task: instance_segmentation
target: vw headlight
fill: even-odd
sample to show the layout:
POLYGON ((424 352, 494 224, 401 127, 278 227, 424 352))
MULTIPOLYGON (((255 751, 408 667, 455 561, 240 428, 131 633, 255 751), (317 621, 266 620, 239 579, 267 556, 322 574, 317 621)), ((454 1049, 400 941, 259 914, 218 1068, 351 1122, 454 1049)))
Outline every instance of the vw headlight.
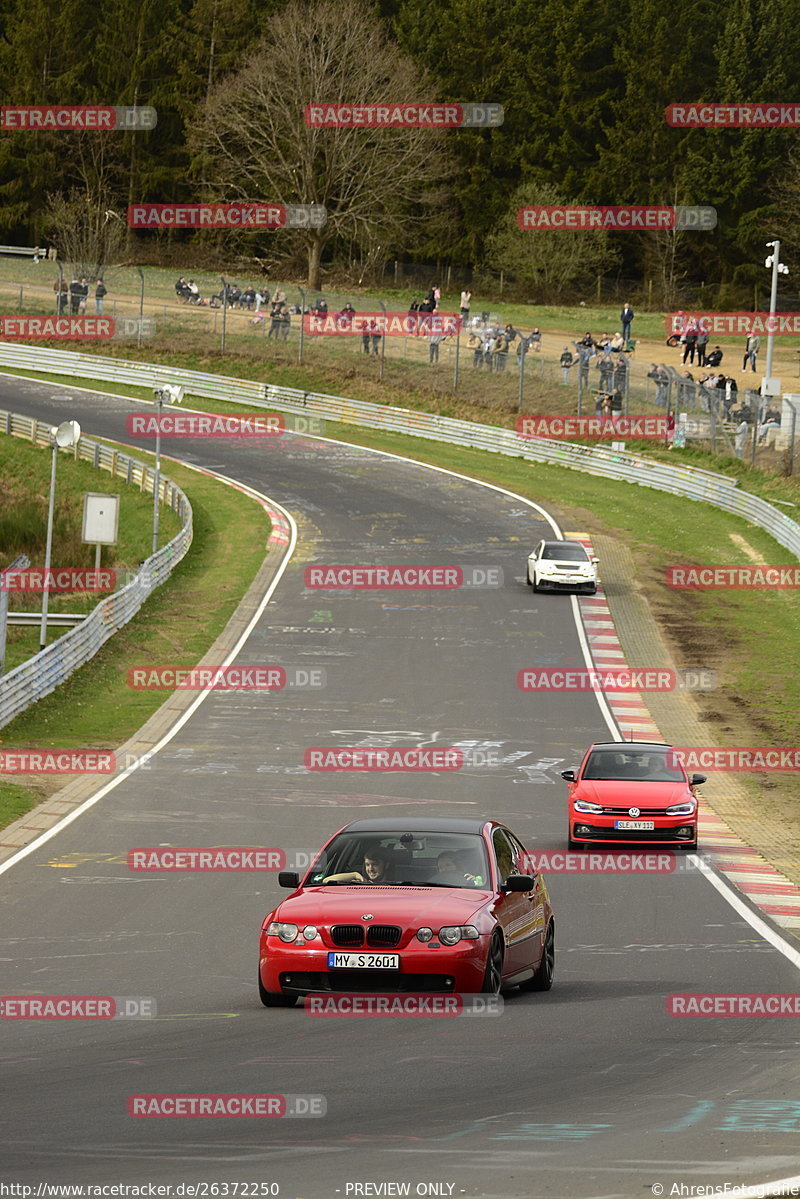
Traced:
POLYGON ((574 801, 574 807, 576 811, 584 813, 599 814, 603 814, 603 806, 582 800, 574 801))
POLYGON ((687 800, 675 805, 671 806, 666 809, 666 814, 670 816, 685 815, 693 815, 697 808, 697 804, 695 800, 687 800))

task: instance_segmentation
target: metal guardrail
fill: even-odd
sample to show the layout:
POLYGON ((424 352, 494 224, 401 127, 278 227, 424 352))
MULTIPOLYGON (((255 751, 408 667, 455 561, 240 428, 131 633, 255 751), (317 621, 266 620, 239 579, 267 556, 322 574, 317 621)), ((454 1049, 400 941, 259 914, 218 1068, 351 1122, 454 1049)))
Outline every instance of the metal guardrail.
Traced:
MULTIPOLYGON (((172 540, 143 562, 131 582, 105 598, 75 627, 41 651, 12 670, 0 680, 0 728, 35 702, 54 691, 74 671, 91 659, 108 639, 131 619, 154 590, 165 581, 187 552, 192 542, 192 510, 188 498, 178 486, 161 474, 158 491, 161 503, 166 503, 183 521, 182 528, 172 540)), ((75 457, 92 462, 96 468, 105 469, 152 494, 154 485, 154 471, 141 460, 82 436, 70 452, 75 457)), ((51 424, 0 409, 0 432, 22 437, 36 444, 51 445, 51 424)))
POLYGON ((770 503, 738 489, 736 478, 690 466, 667 464, 603 446, 589 446, 521 436, 514 431, 416 411, 401 409, 245 380, 91 355, 0 342, 0 365, 57 374, 136 385, 149 389, 171 382, 182 384, 187 394, 285 411, 486 450, 535 462, 543 462, 652 488, 717 506, 764 529, 794 555, 800 559, 800 525, 770 503))
MULTIPOLYGON (((73 614, 48 612, 47 619, 47 627, 70 627, 80 624, 86 619, 88 614, 73 614)), ((32 627, 40 627, 42 619, 41 612, 10 612, 7 617, 8 625, 32 627)))

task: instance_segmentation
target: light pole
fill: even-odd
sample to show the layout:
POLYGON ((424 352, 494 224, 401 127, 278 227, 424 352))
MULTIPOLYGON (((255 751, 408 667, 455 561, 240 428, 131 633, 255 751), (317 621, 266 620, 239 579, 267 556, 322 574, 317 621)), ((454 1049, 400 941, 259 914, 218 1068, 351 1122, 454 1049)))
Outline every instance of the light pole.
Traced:
POLYGON ((139 318, 137 334, 137 348, 141 347, 143 320, 144 293, 145 283, 143 272, 137 265, 136 269, 140 279, 140 291, 139 318))
POLYGON ((772 268, 770 307, 770 320, 768 324, 767 356, 766 363, 766 374, 762 382, 762 398, 771 397, 780 395, 780 379, 772 379, 772 368, 774 344, 774 319, 777 303, 778 274, 788 275, 788 268, 779 261, 780 251, 780 240, 775 240, 765 244, 772 249, 772 253, 765 261, 765 268, 772 268))
POLYGON ((224 276, 220 276, 222 284, 222 324, 221 347, 221 352, 224 356, 226 343, 226 320, 228 300, 228 294, 226 278, 224 276))
POLYGON ((49 591, 49 575, 51 562, 57 454, 59 448, 73 446, 78 442, 81 434, 80 426, 76 420, 63 421, 57 428, 51 428, 52 458, 44 571, 44 581, 40 633, 40 651, 46 649, 47 635, 47 622, 49 591))
POLYGON ((154 402, 157 406, 158 412, 156 431, 155 469, 154 469, 153 492, 154 501, 153 520, 152 554, 157 553, 159 534, 159 502, 160 480, 160 445, 161 419, 164 403, 171 404, 176 404, 181 402, 184 392, 183 386, 166 384, 161 388, 153 389, 154 402))

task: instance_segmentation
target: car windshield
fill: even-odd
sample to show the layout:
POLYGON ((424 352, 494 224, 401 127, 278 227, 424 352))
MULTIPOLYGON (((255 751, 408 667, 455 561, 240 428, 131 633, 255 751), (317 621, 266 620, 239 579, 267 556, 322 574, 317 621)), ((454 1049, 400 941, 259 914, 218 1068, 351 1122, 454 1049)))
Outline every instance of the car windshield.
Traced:
POLYGON ((361 832, 343 832, 337 836, 316 860, 303 881, 303 886, 318 885, 330 880, 331 884, 379 883, 385 885, 414 886, 439 886, 471 888, 488 885, 489 873, 485 843, 479 834, 437 832, 417 834, 399 829, 395 831, 361 832))
POLYGON ((679 765, 671 763, 668 757, 669 751, 665 749, 661 750, 638 751, 634 749, 604 749, 593 751, 589 757, 581 777, 585 780, 596 780, 623 781, 628 780, 654 782, 684 782, 685 777, 679 765))
POLYGON ((577 561, 584 562, 588 560, 588 554, 582 546, 576 543, 546 543, 543 547, 541 558, 549 560, 558 560, 577 561))

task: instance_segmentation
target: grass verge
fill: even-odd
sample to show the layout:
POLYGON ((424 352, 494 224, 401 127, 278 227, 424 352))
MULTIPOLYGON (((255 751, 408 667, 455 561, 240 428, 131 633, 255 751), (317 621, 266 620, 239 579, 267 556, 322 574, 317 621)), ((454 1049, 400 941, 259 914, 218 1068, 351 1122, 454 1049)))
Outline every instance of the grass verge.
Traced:
MULTIPOLYGON (((165 700, 167 692, 135 691, 127 686, 128 670, 134 667, 185 669, 194 666, 224 628, 261 565, 270 528, 268 517, 260 506, 240 492, 172 462, 165 462, 164 471, 187 493, 194 512, 194 539, 191 549, 169 580, 150 597, 137 616, 115 635, 94 658, 55 691, 0 730, 0 744, 4 749, 50 747, 114 748, 133 734, 165 700)), ((43 776, 20 783, 0 782, 0 827, 12 821, 63 784, 63 779, 49 780, 43 776)))

